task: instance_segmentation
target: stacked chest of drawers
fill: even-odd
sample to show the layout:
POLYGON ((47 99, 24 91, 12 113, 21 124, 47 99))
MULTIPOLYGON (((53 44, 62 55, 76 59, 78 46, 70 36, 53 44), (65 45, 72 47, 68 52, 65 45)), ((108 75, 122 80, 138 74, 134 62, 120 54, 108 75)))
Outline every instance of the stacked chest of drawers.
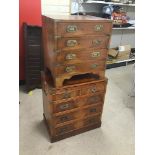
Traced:
POLYGON ((51 142, 57 141, 61 139, 96 128, 101 126, 101 117, 104 101, 105 92, 106 92, 107 79, 105 76, 105 68, 108 49, 111 34, 112 26, 112 21, 100 18, 88 16, 42 16, 43 22, 43 35, 44 57, 44 71, 42 74, 43 105, 44 111, 44 118, 48 128, 50 134, 51 142))

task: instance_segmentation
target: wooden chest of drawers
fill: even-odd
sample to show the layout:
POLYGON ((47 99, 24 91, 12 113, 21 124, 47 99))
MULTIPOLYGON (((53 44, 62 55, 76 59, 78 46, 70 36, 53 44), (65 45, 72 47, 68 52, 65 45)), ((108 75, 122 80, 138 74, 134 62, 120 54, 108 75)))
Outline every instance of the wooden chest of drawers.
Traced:
POLYGON ((42 84, 43 100, 44 118, 50 134, 51 142, 54 142, 64 138, 72 136, 101 126, 101 118, 104 100, 105 95, 106 91, 107 80, 106 78, 104 79, 92 80, 93 78, 88 82, 83 82, 83 78, 78 77, 78 78, 70 81, 66 86, 59 88, 54 88, 52 79, 49 74, 42 72, 42 84))
POLYGON ((54 86, 58 88, 62 86, 65 79, 69 79, 74 75, 90 73, 98 74, 100 77, 104 78, 104 73, 106 62, 106 60, 109 44, 112 28, 112 21, 96 17, 88 16, 42 16, 43 22, 43 36, 44 54, 45 70, 49 70, 53 76, 54 82, 54 86))

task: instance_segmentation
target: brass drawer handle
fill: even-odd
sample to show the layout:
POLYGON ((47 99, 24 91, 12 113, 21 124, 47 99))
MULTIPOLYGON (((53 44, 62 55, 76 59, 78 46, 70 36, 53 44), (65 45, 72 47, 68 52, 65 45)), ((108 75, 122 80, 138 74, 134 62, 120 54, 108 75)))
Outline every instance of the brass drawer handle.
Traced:
POLYGON ((97 111, 96 108, 93 108, 89 110, 92 114, 93 113, 97 111))
POLYGON ((102 31, 103 29, 103 25, 95 25, 94 29, 96 30, 94 31, 102 31))
POLYGON ((67 46, 69 47, 73 47, 77 45, 77 40, 67 40, 67 46))
POLYGON ((95 93, 97 91, 96 87, 94 87, 89 90, 93 93, 95 93))
POLYGON ((99 65, 97 64, 92 64, 91 67, 93 69, 97 68, 99 65))
POLYGON ((66 60, 71 60, 76 58, 76 54, 72 53, 66 55, 66 60))
POLYGON ((64 128, 60 128, 59 131, 60 134, 65 132, 70 129, 67 127, 62 127, 64 128))
POLYGON ((76 67, 74 66, 67 66, 65 70, 67 71, 65 72, 69 72, 68 73, 73 71, 73 69, 74 71, 76 67))
POLYGON ((69 108, 69 104, 62 104, 64 105, 60 105, 60 109, 62 110, 67 109, 69 108))
POLYGON ((93 46, 94 45, 97 46, 101 44, 101 40, 96 40, 98 39, 92 41, 93 46))
POLYGON ((77 30, 77 26, 75 25, 68 25, 66 29, 67 32, 76 32, 77 30))
POLYGON ((62 116, 60 119, 61 123, 62 122, 69 120, 69 116, 65 115, 67 116, 62 116))
POLYGON ((100 57, 100 52, 96 51, 98 52, 92 52, 91 55, 92 58, 100 57))

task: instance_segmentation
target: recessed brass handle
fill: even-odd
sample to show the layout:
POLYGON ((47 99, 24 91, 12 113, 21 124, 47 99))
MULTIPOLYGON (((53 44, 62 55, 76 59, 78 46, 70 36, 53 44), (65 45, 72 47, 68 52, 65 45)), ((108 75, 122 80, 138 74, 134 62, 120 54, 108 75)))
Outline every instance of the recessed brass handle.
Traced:
POLYGON ((65 132, 70 129, 68 127, 67 125, 66 127, 60 128, 59 131, 60 134, 65 132))
POLYGON ((76 67, 74 66, 67 66, 65 70, 67 71, 65 72, 69 72, 68 73, 73 71, 73 69, 74 71, 76 67))
POLYGON ((67 46, 69 47, 73 47, 77 45, 77 40, 67 40, 67 46))
POLYGON ((71 60, 76 58, 76 54, 72 53, 66 55, 66 60, 71 60))
POLYGON ((61 111, 62 110, 67 109, 69 108, 69 104, 63 104, 61 105, 60 106, 61 111))
POLYGON ((98 52, 92 52, 91 55, 92 58, 100 57, 100 52, 96 51, 98 52))
POLYGON ((75 25, 68 25, 66 29, 67 32, 76 32, 77 30, 77 26, 75 25))
POLYGON ((95 46, 97 46, 101 44, 101 40, 96 40, 98 39, 94 40, 93 39, 92 44, 95 46))
POLYGON ((95 25, 95 29, 94 27, 95 31, 102 31, 103 29, 103 25, 95 25))
POLYGON ((96 87, 94 87, 89 90, 93 93, 97 92, 96 91, 96 87))
POLYGON ((93 69, 97 68, 99 65, 97 64, 92 64, 91 67, 93 69))
POLYGON ((64 99, 72 97, 71 96, 71 94, 67 92, 66 91, 63 95, 63 97, 64 99))
POLYGON ((65 115, 67 116, 64 116, 60 117, 60 121, 63 122, 69 120, 69 116, 65 115))

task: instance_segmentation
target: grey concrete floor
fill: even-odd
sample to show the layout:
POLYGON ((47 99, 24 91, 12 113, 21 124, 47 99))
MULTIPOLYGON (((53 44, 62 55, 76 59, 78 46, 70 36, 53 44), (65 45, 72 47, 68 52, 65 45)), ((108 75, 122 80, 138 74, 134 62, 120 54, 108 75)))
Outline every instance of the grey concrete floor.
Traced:
POLYGON ((47 131, 43 122, 43 118, 42 116, 43 112, 42 101, 42 94, 41 89, 36 89, 31 92, 33 93, 27 94, 24 92, 22 87, 20 87, 20 115, 19 117, 20 123, 19 127, 20 131, 20 155, 134 155, 134 123, 135 119, 134 110, 134 96, 133 98, 134 90, 133 84, 134 80, 134 70, 133 65, 128 65, 128 66, 109 69, 106 71, 106 75, 109 79, 108 83, 107 92, 105 100, 105 104, 102 117, 102 125, 100 128, 84 133, 53 143, 50 143, 47 131))

